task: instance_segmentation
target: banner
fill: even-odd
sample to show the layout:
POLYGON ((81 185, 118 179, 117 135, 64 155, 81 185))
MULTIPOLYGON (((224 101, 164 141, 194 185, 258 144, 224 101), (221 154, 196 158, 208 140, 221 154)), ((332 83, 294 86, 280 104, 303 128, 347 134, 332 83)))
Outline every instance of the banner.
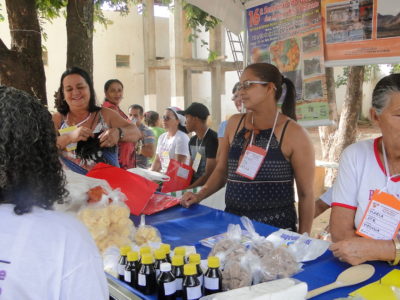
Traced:
POLYGON ((247 9, 247 22, 249 53, 251 57, 251 62, 267 62, 276 66, 284 75, 292 80, 296 88, 297 94, 296 114, 300 124, 304 126, 317 126, 330 124, 327 97, 324 58, 324 50, 321 11, 321 5, 319 0, 275 0, 270 2, 247 9))
POLYGON ((363 65, 367 64, 390 63, 399 63, 400 59, 400 2, 396 0, 324 0, 322 3, 322 10, 323 24, 325 36, 325 66, 363 65))

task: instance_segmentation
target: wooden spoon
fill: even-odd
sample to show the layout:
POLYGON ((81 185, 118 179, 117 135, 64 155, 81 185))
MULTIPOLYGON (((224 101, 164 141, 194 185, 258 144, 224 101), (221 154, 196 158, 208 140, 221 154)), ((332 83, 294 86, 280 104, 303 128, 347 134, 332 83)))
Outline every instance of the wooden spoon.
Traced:
POLYGON ((357 284, 367 280, 372 277, 375 272, 375 268, 371 265, 367 264, 360 264, 362 265, 353 266, 347 269, 338 275, 336 281, 332 283, 313 290, 307 293, 307 299, 309 299, 333 289, 343 287, 357 284))

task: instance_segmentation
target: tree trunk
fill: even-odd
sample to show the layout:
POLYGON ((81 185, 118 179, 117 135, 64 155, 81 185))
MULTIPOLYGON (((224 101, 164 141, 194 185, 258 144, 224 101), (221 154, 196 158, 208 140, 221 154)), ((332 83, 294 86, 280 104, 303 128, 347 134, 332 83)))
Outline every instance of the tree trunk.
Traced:
POLYGON ((332 145, 334 140, 334 136, 337 129, 338 118, 336 102, 334 72, 332 67, 330 67, 325 69, 326 78, 327 82, 327 91, 329 110, 329 119, 334 123, 329 126, 320 126, 319 131, 322 153, 322 160, 327 161, 329 160, 329 150, 332 145))
POLYGON ((93 23, 94 5, 92 0, 69 0, 67 7, 67 19, 66 23, 67 31, 67 68, 74 67, 79 67, 88 72, 91 78, 93 73, 93 23))
POLYGON ((11 86, 23 90, 40 99, 42 104, 47 106, 46 85, 46 79, 42 60, 41 35, 35 2, 34 0, 6 0, 6 5, 10 31, 11 37, 11 47, 9 50, 0 38, 0 83, 4 85, 11 86))
MULTIPOLYGON (((350 68, 349 75, 349 79, 347 87, 345 100, 342 109, 338 129, 335 135, 333 144, 329 151, 329 161, 338 162, 342 151, 349 145, 356 141, 357 125, 359 110, 362 100, 362 96, 364 76, 364 66, 355 66, 350 68)), ((327 173, 326 183, 333 183, 336 177, 337 169, 327 173)))

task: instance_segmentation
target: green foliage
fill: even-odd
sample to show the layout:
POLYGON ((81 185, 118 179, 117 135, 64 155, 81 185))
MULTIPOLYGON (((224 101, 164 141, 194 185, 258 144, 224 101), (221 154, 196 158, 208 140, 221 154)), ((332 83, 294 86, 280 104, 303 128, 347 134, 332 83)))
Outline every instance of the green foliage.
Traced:
MULTIPOLYGON (((364 68, 364 81, 370 81, 379 76, 380 69, 379 65, 375 64, 371 65, 365 65, 364 68)), ((335 83, 335 87, 338 88, 343 85, 347 85, 349 78, 350 67, 348 66, 343 68, 343 72, 336 77, 335 83)))
POLYGON ((211 50, 207 48, 209 52, 209 55, 207 60, 209 64, 210 63, 216 60, 218 56, 218 52, 214 51, 211 50))
POLYGON ((2 6, 0 2, 0 22, 4 21, 4 17, 2 13, 2 6))
POLYGON ((392 64, 392 67, 390 72, 393 74, 394 73, 400 73, 400 64, 392 64))
POLYGON ((50 21, 60 16, 60 12, 62 8, 66 7, 66 6, 68 2, 67 0, 36 0, 36 5, 38 13, 40 18, 50 21))

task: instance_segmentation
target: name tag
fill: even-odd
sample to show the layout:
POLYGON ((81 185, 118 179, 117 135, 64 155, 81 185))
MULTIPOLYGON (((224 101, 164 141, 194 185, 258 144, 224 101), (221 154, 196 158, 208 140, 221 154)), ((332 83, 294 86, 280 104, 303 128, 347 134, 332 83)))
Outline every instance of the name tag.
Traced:
POLYGON ((239 163, 236 173, 249 179, 253 180, 256 176, 266 156, 267 152, 265 149, 252 145, 247 147, 244 155, 239 163))
POLYGON ((390 240, 396 237, 397 233, 399 232, 400 220, 400 200, 393 195, 375 190, 361 222, 356 232, 358 235, 369 238, 380 240, 390 240))
POLYGON ((192 167, 195 173, 196 172, 197 172, 198 169, 201 161, 202 156, 201 155, 199 152, 197 152, 195 158, 193 162, 192 167))
MULTIPOLYGON (((79 127, 75 126, 72 126, 68 127, 61 129, 58 130, 60 135, 62 136, 63 135, 68 134, 73 131, 77 129, 79 127)), ((72 151, 76 150, 77 146, 77 143, 71 143, 67 145, 66 148, 67 151, 72 151)))

